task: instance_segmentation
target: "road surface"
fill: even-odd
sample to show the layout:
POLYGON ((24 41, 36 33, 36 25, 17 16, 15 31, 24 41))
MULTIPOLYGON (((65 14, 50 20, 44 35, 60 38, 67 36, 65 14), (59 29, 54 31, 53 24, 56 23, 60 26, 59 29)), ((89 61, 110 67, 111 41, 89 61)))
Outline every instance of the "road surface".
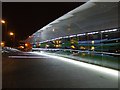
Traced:
POLYGON ((3 68, 2 87, 3 88, 118 88, 118 77, 116 76, 104 73, 87 68, 82 67, 75 64, 63 61, 58 58, 54 58, 47 56, 41 54, 41 55, 34 53, 30 53, 18 52, 18 53, 11 54, 13 53, 3 55, 3 63, 2 61, 3 68))

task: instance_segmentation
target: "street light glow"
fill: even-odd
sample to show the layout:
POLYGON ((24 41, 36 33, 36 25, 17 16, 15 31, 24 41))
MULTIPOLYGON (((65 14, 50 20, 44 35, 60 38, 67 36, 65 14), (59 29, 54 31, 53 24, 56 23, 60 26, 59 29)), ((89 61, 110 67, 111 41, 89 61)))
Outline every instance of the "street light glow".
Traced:
POLYGON ((19 48, 24 49, 24 46, 19 46, 19 48))
POLYGON ((1 23, 5 23, 5 21, 3 20, 1 20, 1 23))
POLYGON ((15 34, 12 32, 9 33, 11 37, 12 36, 15 34))
POLYGON ((28 45, 29 44, 25 43, 25 46, 28 47, 28 45))
POLYGON ((1 41, 0 46, 4 47, 6 45, 4 44, 6 43, 2 42, 1 41))

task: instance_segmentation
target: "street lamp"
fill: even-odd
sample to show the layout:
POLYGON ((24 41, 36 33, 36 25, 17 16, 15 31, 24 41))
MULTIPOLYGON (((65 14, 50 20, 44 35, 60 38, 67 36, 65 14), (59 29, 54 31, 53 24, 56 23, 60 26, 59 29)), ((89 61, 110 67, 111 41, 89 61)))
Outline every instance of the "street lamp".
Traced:
POLYGON ((5 24, 5 21, 3 20, 1 20, 1 23, 5 24))
POLYGON ((28 45, 29 44, 25 43, 25 46, 28 47, 28 45))
POLYGON ((5 45, 5 42, 1 42, 0 45, 2 47, 6 46, 5 45))
POLYGON ((9 35, 12 36, 15 34, 12 32, 10 32, 9 35))
POLYGON ((10 37, 13 47, 15 46, 15 33, 11 32, 9 32, 10 37))
MULTIPOLYGON (((4 24, 5 30, 4 31, 6 35, 7 33, 7 22, 5 20, 1 20, 1 23, 4 24)), ((4 37, 5 41, 7 41, 7 39, 8 38, 4 37)))
POLYGON ((11 32, 9 32, 9 34, 11 37, 11 38, 15 39, 15 33, 11 32))

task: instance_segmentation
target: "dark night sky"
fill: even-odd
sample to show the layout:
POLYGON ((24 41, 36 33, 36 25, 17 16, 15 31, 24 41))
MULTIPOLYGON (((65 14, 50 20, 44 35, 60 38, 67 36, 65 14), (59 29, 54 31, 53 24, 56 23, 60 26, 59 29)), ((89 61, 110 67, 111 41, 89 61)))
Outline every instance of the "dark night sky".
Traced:
MULTIPOLYGON (((2 4, 2 15, 3 19, 7 21, 8 22, 7 27, 8 27, 8 31, 12 31, 15 32, 16 36, 17 41, 18 40, 22 40, 26 39, 29 35, 31 35, 35 32, 49 23, 63 15, 79 6, 84 3, 80 2, 70 2, 72 3, 65 2, 67 3, 63 2, 62 3, 58 2, 60 3, 46 2, 48 3, 44 2, 33 2, 35 3, 31 2, 32 3, 28 2, 13 2, 15 3, 11 2, 5 2, 3 3, 2 4)), ((6 35, 4 33, 4 29, 3 32, 3 40, 6 35)))

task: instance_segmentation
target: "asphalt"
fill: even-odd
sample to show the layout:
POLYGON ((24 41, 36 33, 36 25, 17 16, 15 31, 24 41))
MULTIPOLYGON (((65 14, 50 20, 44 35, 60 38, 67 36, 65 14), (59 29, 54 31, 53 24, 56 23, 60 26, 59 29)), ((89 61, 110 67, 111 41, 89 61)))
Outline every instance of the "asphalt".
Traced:
POLYGON ((39 55, 34 53, 26 53, 20 52, 18 53, 3 55, 2 60, 2 88, 118 88, 118 77, 107 74, 102 73, 92 70, 82 67, 80 67, 74 64, 67 62, 59 60, 59 57, 58 59, 49 57, 43 55, 39 55))

